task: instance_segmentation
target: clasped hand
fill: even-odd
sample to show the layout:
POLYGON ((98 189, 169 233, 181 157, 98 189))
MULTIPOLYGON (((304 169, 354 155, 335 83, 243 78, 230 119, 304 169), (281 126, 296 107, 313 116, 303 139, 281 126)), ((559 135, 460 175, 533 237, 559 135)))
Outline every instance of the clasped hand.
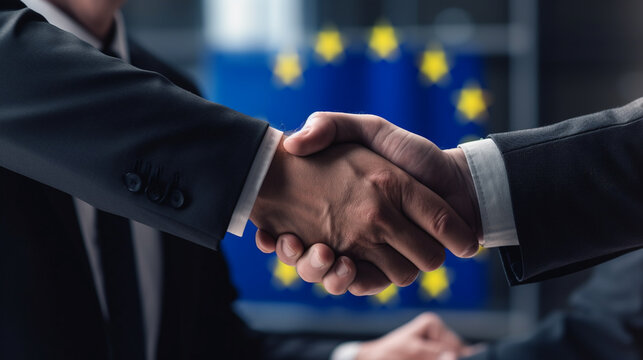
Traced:
POLYGON ((440 266, 445 258, 445 247, 457 256, 468 257, 477 253, 480 223, 474 189, 463 154, 459 149, 443 151, 426 139, 406 131, 376 116, 333 113, 314 113, 303 129, 280 144, 263 183, 250 217, 257 227, 257 246, 264 252, 276 251, 281 261, 296 266, 299 274, 306 282, 322 282, 330 293, 339 294, 349 291, 356 295, 374 294, 384 289, 392 282, 401 287, 414 282, 419 270, 430 271, 440 266))

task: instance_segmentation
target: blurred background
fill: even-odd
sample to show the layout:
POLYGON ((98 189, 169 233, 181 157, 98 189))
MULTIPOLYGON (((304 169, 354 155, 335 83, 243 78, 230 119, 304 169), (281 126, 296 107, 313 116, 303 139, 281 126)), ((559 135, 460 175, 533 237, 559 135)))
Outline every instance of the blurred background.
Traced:
MULTIPOLYGON (((495 132, 533 127, 623 104, 643 95, 643 24, 637 19, 643 10, 643 3, 635 1, 473 0, 194 0, 129 0, 124 13, 130 33, 150 50, 193 77, 209 99, 270 122, 276 128, 286 131, 298 129, 312 111, 321 110, 373 113, 424 136, 445 148, 495 132)), ((588 274, 581 273, 542 283, 509 288, 494 250, 483 250, 473 259, 459 259, 449 256, 441 269, 420 276, 415 283, 405 288, 391 287, 377 297, 331 296, 320 287, 301 282, 293 269, 278 262, 275 256, 260 253, 254 246, 254 228, 250 223, 242 239, 228 235, 223 244, 240 297, 236 308, 252 327, 268 332, 320 335, 347 338, 367 338, 385 333, 423 311, 436 311, 459 333, 469 340, 487 340, 528 332, 541 317, 564 304, 567 296, 588 274)))

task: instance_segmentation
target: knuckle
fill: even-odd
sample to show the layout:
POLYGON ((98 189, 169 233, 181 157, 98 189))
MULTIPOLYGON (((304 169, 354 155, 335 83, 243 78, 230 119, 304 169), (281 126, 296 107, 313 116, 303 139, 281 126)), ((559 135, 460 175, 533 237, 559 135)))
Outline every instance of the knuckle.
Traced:
MULTIPOLYGON (((433 218, 433 230, 436 238, 441 239, 446 235, 454 232, 454 228, 458 226, 456 216, 453 212, 448 209, 442 207, 437 210, 433 218)), ((476 254, 478 250, 478 245, 476 240, 453 239, 457 240, 449 246, 449 250, 455 255, 459 257, 470 257, 476 254)))
POLYGON ((371 205, 366 208, 364 216, 364 220, 365 220, 368 226, 373 224, 377 225, 381 225, 386 222, 385 217, 384 209, 380 206, 375 205, 371 205))
POLYGON ((398 183, 398 176, 393 170, 389 169, 381 169, 381 170, 374 172, 369 175, 368 180, 372 185, 379 189, 388 189, 395 188, 398 183))
POLYGON ((442 235, 447 232, 451 222, 453 221, 451 212, 441 206, 440 208, 436 210, 433 219, 433 229, 437 237, 438 236, 442 235))
POLYGON ((362 119, 364 120, 362 121, 368 122, 374 124, 381 124, 384 120, 385 122, 384 118, 381 117, 376 115, 370 114, 365 114, 362 119))

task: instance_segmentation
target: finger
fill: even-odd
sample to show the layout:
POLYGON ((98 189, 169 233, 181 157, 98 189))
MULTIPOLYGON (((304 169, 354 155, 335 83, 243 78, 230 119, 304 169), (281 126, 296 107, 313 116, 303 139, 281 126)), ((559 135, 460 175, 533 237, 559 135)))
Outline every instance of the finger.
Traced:
POLYGON ((418 315, 413 319, 407 323, 404 327, 413 333, 417 333, 422 335, 422 338, 431 339, 430 333, 431 329, 435 327, 440 320, 436 314, 429 312, 425 312, 418 315))
POLYGON ((357 275, 355 279, 348 289, 349 292, 356 296, 374 295, 386 289, 391 283, 384 273, 371 263, 364 261, 359 261, 355 263, 357 270, 357 275))
POLYGON ((316 283, 321 282, 322 279, 333 265, 335 259, 334 252, 325 244, 318 243, 312 245, 297 262, 296 265, 297 272, 302 279, 307 282, 316 283))
POLYGON ((446 327, 442 321, 442 320, 437 314, 430 312, 425 312, 418 315, 410 322, 408 324, 412 331, 421 334, 423 338, 428 339, 439 339, 443 329, 446 327))
POLYGON ((284 263, 288 265, 294 266, 300 258, 304 253, 304 247, 301 241, 298 237, 293 234, 283 234, 278 237, 276 245, 276 252, 279 259, 284 263))
POLYGON ((275 252, 276 244, 276 240, 268 233, 260 229, 258 229, 255 236, 256 245, 259 250, 265 253, 270 253, 275 252))
POLYGON ((378 116, 366 114, 356 114, 333 112, 316 112, 311 114, 301 130, 285 139, 284 147, 289 153, 299 156, 307 156, 322 150, 334 143, 353 142, 361 144, 388 160, 428 186, 434 188, 442 189, 445 184, 444 177, 434 176, 433 172, 427 169, 445 169, 449 167, 448 157, 444 155, 441 149, 427 139, 397 126, 378 116))
POLYGON ((383 129, 389 130, 396 127, 383 119, 373 115, 369 115, 326 112, 316 112, 310 115, 303 128, 298 132, 288 137, 284 142, 284 147, 290 154, 301 156, 306 156, 324 149, 333 143, 346 142, 357 142, 365 145, 370 146, 374 137, 383 129))
POLYGON ((340 295, 345 293, 353 282, 357 274, 357 270, 353 261, 347 257, 343 256, 340 256, 322 280, 325 289, 331 294, 336 295, 340 295))
POLYGON ((375 248, 363 254, 363 259, 377 266, 387 277, 391 282, 398 286, 408 286, 417 278, 419 271, 417 267, 406 258, 388 245, 384 244, 383 246, 375 248))
POLYGON ((394 249, 418 268, 423 271, 428 272, 436 269, 445 261, 445 253, 443 245, 441 244, 421 228, 412 222, 400 212, 392 211, 388 214, 392 224, 396 224, 395 228, 388 230, 391 232, 386 235, 384 240, 394 249))
MULTIPOLYGON (((451 207, 446 201, 429 189, 413 179, 410 180, 408 189, 404 189, 402 205, 403 210, 407 217, 411 219, 415 223, 458 257, 470 257, 476 254, 479 247, 476 235, 467 224, 451 207)), ((399 246, 411 246, 404 252, 394 246, 399 251, 404 254, 413 250, 418 251, 416 243, 403 244, 403 243, 399 246)), ((412 260, 416 265, 418 264, 412 260)))

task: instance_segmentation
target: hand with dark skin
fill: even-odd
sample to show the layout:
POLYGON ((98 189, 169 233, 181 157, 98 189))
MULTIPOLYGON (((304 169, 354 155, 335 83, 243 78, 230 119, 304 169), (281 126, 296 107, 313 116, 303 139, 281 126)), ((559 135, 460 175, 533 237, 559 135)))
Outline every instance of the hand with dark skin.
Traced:
MULTIPOLYGON (((331 145, 350 142, 359 144, 369 148, 379 155, 387 159, 432 190, 449 204, 465 222, 471 233, 475 234, 467 246, 474 249, 482 236, 482 230, 476 193, 464 153, 461 149, 442 150, 430 141, 396 126, 377 116, 336 113, 313 113, 303 129, 287 139, 284 143, 284 148, 292 154, 305 157, 315 153, 331 145)), ((369 293, 377 291, 363 284, 370 275, 360 273, 358 268, 355 273, 350 272, 355 268, 350 258, 340 257, 335 261, 336 255, 330 247, 319 244, 307 249, 293 233, 281 233, 277 241, 271 234, 258 230, 256 238, 258 248, 267 253, 275 251, 283 262, 296 266, 299 274, 306 281, 321 282, 330 293, 340 294, 355 287, 357 283, 361 289, 369 293), (340 276, 336 270, 336 262, 340 263, 351 271, 340 276), (311 266, 315 257, 323 259, 323 266, 311 266)), ((457 256, 462 256, 461 248, 454 248, 449 242, 442 242, 439 237, 434 237, 457 256)), ((414 251, 423 251, 419 247, 414 251)), ((430 221, 429 213, 426 219, 430 221)), ((318 265, 320 261, 313 262, 318 265)))
MULTIPOLYGON (((307 247, 317 243, 325 243, 338 255, 347 257, 355 261, 354 267, 340 259, 335 274, 354 272, 361 275, 352 283, 351 292, 362 295, 380 291, 391 282, 404 287, 415 280, 419 270, 429 271, 441 265, 444 260, 444 243, 461 256, 471 256, 478 250, 475 236, 471 229, 445 201, 405 172, 366 148, 353 144, 339 144, 308 157, 299 157, 288 153, 280 145, 261 187, 250 217, 253 222, 267 234, 274 235, 286 233, 296 234, 307 247)), ((315 253, 317 246, 310 249, 311 262, 307 264, 313 268, 335 257, 327 258, 315 253)))

